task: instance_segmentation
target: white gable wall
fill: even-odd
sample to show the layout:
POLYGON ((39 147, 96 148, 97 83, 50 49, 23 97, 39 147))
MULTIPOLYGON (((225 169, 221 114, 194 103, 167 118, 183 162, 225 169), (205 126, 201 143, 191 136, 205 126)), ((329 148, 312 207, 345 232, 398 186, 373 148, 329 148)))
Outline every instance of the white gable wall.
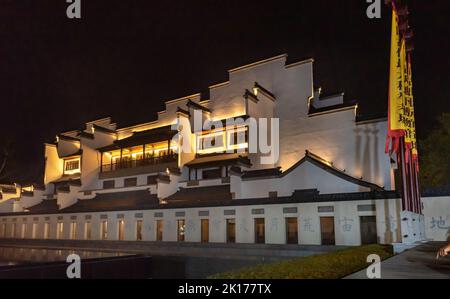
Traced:
POLYGON ((241 180, 238 176, 233 176, 231 182, 231 192, 234 192, 237 199, 242 198, 265 198, 269 196, 269 192, 277 192, 277 196, 290 196, 295 190, 310 189, 318 189, 321 194, 363 192, 370 191, 370 189, 350 182, 334 175, 320 168, 308 161, 305 161, 286 175, 279 178, 275 178, 251 180, 241 180))

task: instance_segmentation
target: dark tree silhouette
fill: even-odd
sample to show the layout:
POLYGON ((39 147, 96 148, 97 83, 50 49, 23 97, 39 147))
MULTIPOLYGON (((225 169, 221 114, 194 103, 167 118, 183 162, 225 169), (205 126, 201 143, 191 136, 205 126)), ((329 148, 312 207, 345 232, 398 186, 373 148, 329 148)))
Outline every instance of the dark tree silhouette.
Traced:
POLYGON ((432 131, 423 139, 419 141, 419 151, 420 175, 421 185, 426 188, 445 187, 450 186, 450 113, 443 113, 439 118, 439 126, 432 131))

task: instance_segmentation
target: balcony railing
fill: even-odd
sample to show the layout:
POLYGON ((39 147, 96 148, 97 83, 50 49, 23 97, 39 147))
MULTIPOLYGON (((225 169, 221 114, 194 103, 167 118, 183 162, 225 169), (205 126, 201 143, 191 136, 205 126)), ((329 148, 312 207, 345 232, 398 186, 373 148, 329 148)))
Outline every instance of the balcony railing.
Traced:
POLYGON ((178 158, 178 154, 170 154, 172 155, 167 155, 155 157, 150 157, 143 159, 125 159, 123 158, 116 162, 112 163, 103 164, 101 168, 102 173, 106 172, 110 172, 123 169, 128 169, 141 167, 145 166, 156 165, 164 163, 176 162, 178 158))

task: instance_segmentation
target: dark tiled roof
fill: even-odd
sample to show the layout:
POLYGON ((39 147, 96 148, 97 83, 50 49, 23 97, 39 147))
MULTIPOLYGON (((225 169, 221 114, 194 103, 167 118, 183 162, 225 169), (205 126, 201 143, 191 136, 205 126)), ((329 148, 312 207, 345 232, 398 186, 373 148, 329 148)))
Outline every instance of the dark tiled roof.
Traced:
POLYGON ((272 98, 275 99, 275 95, 262 86, 257 82, 255 82, 254 87, 258 89, 263 93, 272 98))
POLYGON ((227 125, 227 120, 232 120, 234 123, 236 120, 237 119, 243 119, 241 120, 246 121, 249 117, 249 115, 240 115, 240 116, 225 118, 227 119, 215 120, 209 120, 205 121, 210 123, 208 124, 212 126, 212 125, 217 122, 221 122, 223 127, 225 128, 227 125))
POLYGON ((324 100, 326 99, 339 97, 344 96, 344 93, 342 92, 320 92, 319 99, 320 100, 324 100))
POLYGON ((355 119, 355 122, 362 122, 375 120, 388 118, 387 117, 387 112, 380 112, 382 113, 370 114, 366 114, 364 115, 358 114, 355 119))
POLYGON ((220 185, 216 186, 199 187, 189 188, 180 188, 180 190, 174 194, 165 199, 168 204, 175 203, 179 204, 183 203, 187 203, 192 204, 204 202, 225 203, 231 202, 232 198, 229 185, 220 185))
POLYGON ((364 200, 375 200, 400 198, 400 195, 394 191, 383 191, 361 192, 330 194, 319 194, 315 189, 307 190, 296 190, 292 196, 276 197, 272 198, 268 197, 264 198, 238 199, 235 200, 225 197, 229 190, 225 189, 226 186, 213 186, 216 187, 222 187, 222 190, 215 190, 211 187, 189 188, 191 193, 188 197, 185 189, 182 197, 180 192, 180 198, 188 198, 192 200, 170 200, 170 197, 166 199, 167 204, 163 204, 158 207, 160 209, 167 208, 188 208, 195 207, 238 206, 261 205, 296 203, 329 202, 340 202, 364 200), (224 194, 221 196, 211 196, 211 191, 224 194), (199 200, 199 194, 195 194, 195 192, 201 192, 205 193, 200 197, 203 200, 199 200), (209 190, 205 189, 207 188, 212 188, 209 190))
POLYGON ((260 169, 258 170, 244 171, 242 175, 242 178, 249 178, 266 177, 277 176, 281 175, 281 167, 276 167, 278 168, 260 169))
POLYGON ((81 141, 77 138, 61 134, 59 134, 58 137, 60 139, 70 141, 81 141))
POLYGON ((59 208, 57 204, 57 200, 55 199, 50 199, 48 200, 44 200, 38 204, 35 205, 26 209, 30 211, 30 212, 34 214, 43 213, 43 214, 50 213, 57 213, 59 210, 59 208))
MULTIPOLYGON (((142 204, 128 203, 126 205, 116 204, 112 201, 107 201, 101 204, 92 200, 86 200, 80 201, 74 205, 62 210, 52 209, 54 208, 30 210, 30 212, 1 213, 0 216, 8 216, 38 214, 57 214, 87 212, 117 211, 134 210, 148 210, 178 208, 202 208, 223 206, 223 207, 278 204, 299 203, 326 202, 341 202, 365 200, 379 200, 400 198, 400 194, 395 191, 380 191, 326 194, 319 194, 309 190, 298 190, 294 192, 292 196, 269 198, 262 198, 242 199, 232 200, 229 194, 229 186, 213 186, 216 188, 210 187, 202 187, 186 189, 181 190, 167 199, 167 204, 149 203, 142 204), (213 190, 218 187, 223 189, 213 190), (222 196, 216 196, 216 194, 222 194, 222 196), (192 200, 183 200, 183 198, 188 199, 192 200), (169 199, 173 196, 173 200, 169 199)), ((56 204, 56 200, 45 200, 52 201, 56 204)))
POLYGON ((109 134, 114 134, 117 133, 113 130, 100 126, 96 124, 93 124, 94 129, 97 131, 109 134))
POLYGON ((58 179, 51 182, 49 183, 71 183, 73 182, 76 186, 79 183, 74 181, 80 181, 81 175, 79 174, 74 174, 72 175, 64 175, 58 179))
POLYGON ((77 203, 62 210, 64 212, 80 212, 103 211, 137 210, 155 207, 159 204, 159 202, 156 195, 152 194, 147 190, 139 190, 122 192, 106 193, 97 194, 93 199, 78 200, 77 203))
POLYGON ((84 150, 80 149, 75 152, 68 154, 63 155, 59 155, 59 158, 67 158, 69 157, 82 155, 83 151, 84 150))
POLYGON ((189 111, 185 111, 187 110, 180 108, 182 107, 177 107, 177 112, 181 113, 189 117, 190 115, 189 111))
POLYGON ((78 134, 79 137, 84 138, 90 139, 94 139, 94 134, 83 131, 80 131, 78 134))
POLYGON ((242 96, 246 99, 250 99, 254 101, 254 102, 258 102, 259 100, 254 94, 247 89, 246 88, 244 95, 242 96))
POLYGON ((247 156, 245 157, 238 153, 236 154, 217 154, 201 156, 185 164, 185 166, 192 167, 204 167, 224 165, 234 164, 249 165, 250 167, 251 163, 247 156))
POLYGON ((132 136, 119 140, 113 142, 120 147, 127 147, 140 145, 157 142, 170 140, 178 133, 176 130, 172 130, 171 125, 166 126, 148 130, 139 132, 134 132, 132 136))
POLYGON ((115 144, 110 144, 112 145, 108 145, 103 147, 97 148, 98 151, 103 152, 107 152, 112 151, 117 149, 121 149, 120 148, 119 146, 115 144))
POLYGON ((312 105, 309 106, 309 115, 312 115, 320 113, 331 112, 335 110, 349 109, 355 106, 357 104, 355 103, 344 103, 342 104, 334 105, 320 108, 316 108, 312 105))
POLYGON ((208 112, 211 112, 211 110, 197 103, 192 101, 193 100, 187 100, 189 101, 185 104, 189 107, 192 107, 198 109, 208 112))

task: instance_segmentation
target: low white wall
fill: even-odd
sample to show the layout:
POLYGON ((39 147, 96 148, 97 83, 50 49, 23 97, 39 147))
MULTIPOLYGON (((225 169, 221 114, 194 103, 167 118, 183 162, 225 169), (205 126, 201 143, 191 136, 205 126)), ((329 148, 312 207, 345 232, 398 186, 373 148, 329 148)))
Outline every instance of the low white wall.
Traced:
POLYGON ((442 196, 438 197, 422 197, 424 219, 425 225, 425 235, 427 239, 438 241, 449 241, 450 235, 450 196, 442 196))
POLYGON ((0 227, 6 223, 6 230, 3 238, 11 238, 12 225, 16 222, 16 233, 14 237, 20 238, 23 222, 27 226, 25 238, 32 238, 33 222, 36 228, 35 238, 44 238, 44 224, 48 222, 50 227, 49 238, 55 240, 57 223, 64 222, 62 239, 69 239, 71 223, 76 222, 76 239, 85 239, 85 222, 91 222, 91 239, 96 240, 100 239, 100 225, 102 220, 108 220, 108 240, 118 240, 118 221, 123 218, 125 225, 125 240, 136 240, 136 220, 143 220, 142 240, 156 241, 156 219, 163 219, 164 223, 163 241, 177 241, 177 220, 185 219, 185 242, 199 242, 201 237, 201 219, 209 219, 209 242, 226 242, 226 220, 231 218, 236 220, 236 243, 254 243, 254 218, 265 218, 265 242, 269 244, 286 244, 286 228, 285 217, 296 217, 298 221, 298 234, 299 244, 321 245, 321 239, 320 216, 334 216, 336 245, 361 245, 360 224, 360 216, 376 216, 378 240, 382 243, 394 241, 385 239, 386 231, 394 228, 385 222, 385 215, 386 211, 392 215, 392 221, 396 223, 400 220, 395 218, 396 212, 391 210, 395 205, 396 199, 389 200, 370 200, 339 202, 304 203, 242 206, 190 208, 182 209, 173 209, 84 213, 51 215, 27 215, 0 217, 0 227), (358 211, 360 205, 376 207, 373 211, 358 211), (319 207, 328 207, 327 211, 319 212, 319 207), (393 202, 392 206, 385 209, 384 204, 393 202), (296 210, 284 210, 284 208, 296 208, 296 210), (234 210, 234 216, 226 211, 234 210), (205 211, 209 211, 209 215, 204 215, 205 211), (257 215, 254 210, 260 211, 257 215))

